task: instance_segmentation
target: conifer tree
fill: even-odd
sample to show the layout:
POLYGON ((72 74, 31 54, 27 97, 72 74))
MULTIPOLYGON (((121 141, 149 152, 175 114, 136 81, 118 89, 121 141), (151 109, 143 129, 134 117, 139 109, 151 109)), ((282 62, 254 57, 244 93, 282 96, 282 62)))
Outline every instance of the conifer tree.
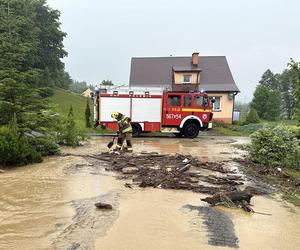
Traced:
POLYGON ((91 113, 89 99, 87 99, 87 103, 85 112, 86 126, 87 128, 91 128, 91 113))

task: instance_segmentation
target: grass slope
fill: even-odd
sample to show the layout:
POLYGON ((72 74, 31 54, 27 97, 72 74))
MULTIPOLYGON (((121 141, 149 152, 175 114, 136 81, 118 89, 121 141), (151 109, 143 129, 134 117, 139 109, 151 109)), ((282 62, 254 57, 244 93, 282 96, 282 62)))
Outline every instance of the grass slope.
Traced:
MULTIPOLYGON (((93 131, 93 129, 87 129, 85 126, 85 112, 87 100, 87 98, 71 92, 64 90, 56 88, 54 91, 54 95, 50 98, 50 102, 54 107, 55 110, 63 117, 67 117, 71 105, 73 108, 74 114, 74 118, 77 128, 83 131, 93 131)), ((93 114, 93 109, 92 100, 90 100, 90 105, 91 111, 93 114)))

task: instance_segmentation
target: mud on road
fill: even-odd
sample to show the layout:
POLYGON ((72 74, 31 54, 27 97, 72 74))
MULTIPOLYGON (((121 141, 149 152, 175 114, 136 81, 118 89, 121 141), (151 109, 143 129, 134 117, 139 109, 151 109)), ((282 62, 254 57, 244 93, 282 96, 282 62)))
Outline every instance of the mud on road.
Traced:
MULTIPOLYGON (((205 249, 213 249, 217 246, 221 246, 225 249, 235 248, 248 249, 297 249, 300 243, 300 213, 299 209, 283 201, 277 196, 254 196, 251 201, 256 211, 273 214, 269 216, 247 213, 241 210, 221 207, 210 207, 202 199, 218 190, 235 187, 240 188, 256 184, 239 170, 239 164, 231 160, 242 156, 243 152, 232 145, 247 143, 247 138, 208 137, 200 137, 192 140, 164 139, 134 139, 135 152, 138 154, 144 151, 166 155, 175 163, 173 168, 164 163, 165 168, 171 176, 178 178, 179 183, 184 179, 180 190, 175 189, 169 177, 164 184, 167 189, 162 189, 154 178, 150 181, 141 179, 136 173, 124 173, 118 164, 113 165, 108 161, 87 157, 91 155, 96 156, 107 151, 106 145, 110 138, 93 138, 83 147, 72 149, 68 148, 64 149, 65 156, 48 158, 43 163, 12 170, 0 175, 0 223, 0 249, 205 249), (93 204, 97 202, 110 203, 114 209, 105 211, 99 210, 93 204), (224 183, 219 185, 224 176, 233 176, 234 185, 224 183), (183 157, 190 157, 193 161, 183 165, 183 157), (202 186, 210 188, 198 192, 202 186), (176 153, 184 155, 176 158, 176 153), (179 179, 179 172, 183 175, 179 179), (187 164, 191 165, 185 170, 187 164)), ((158 167, 150 162, 147 169, 145 176, 151 176, 158 167)), ((131 165, 129 172, 136 167, 131 165)))

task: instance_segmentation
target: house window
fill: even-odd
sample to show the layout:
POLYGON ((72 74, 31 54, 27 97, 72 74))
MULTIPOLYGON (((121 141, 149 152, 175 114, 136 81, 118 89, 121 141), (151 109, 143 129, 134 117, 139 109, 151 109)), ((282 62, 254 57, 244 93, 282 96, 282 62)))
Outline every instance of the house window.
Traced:
POLYGON ((213 104, 213 111, 221 111, 221 97, 210 97, 211 101, 213 98, 215 101, 213 104))
POLYGON ((192 104, 192 96, 184 96, 184 102, 183 106, 188 107, 190 107, 192 104))
POLYGON ((189 84, 190 82, 191 84, 191 74, 184 74, 183 77, 183 83, 189 84))
POLYGON ((169 95, 168 98, 168 106, 174 106, 172 107, 176 106, 174 107, 178 106, 181 106, 181 96, 179 95, 169 95))

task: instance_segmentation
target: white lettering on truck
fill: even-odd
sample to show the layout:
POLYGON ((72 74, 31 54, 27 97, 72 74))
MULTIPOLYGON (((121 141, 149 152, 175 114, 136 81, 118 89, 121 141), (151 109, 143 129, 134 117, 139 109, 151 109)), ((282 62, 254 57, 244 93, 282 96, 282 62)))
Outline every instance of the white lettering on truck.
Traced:
POLYGON ((181 118, 181 114, 166 114, 166 118, 169 119, 175 119, 180 120, 181 118))

